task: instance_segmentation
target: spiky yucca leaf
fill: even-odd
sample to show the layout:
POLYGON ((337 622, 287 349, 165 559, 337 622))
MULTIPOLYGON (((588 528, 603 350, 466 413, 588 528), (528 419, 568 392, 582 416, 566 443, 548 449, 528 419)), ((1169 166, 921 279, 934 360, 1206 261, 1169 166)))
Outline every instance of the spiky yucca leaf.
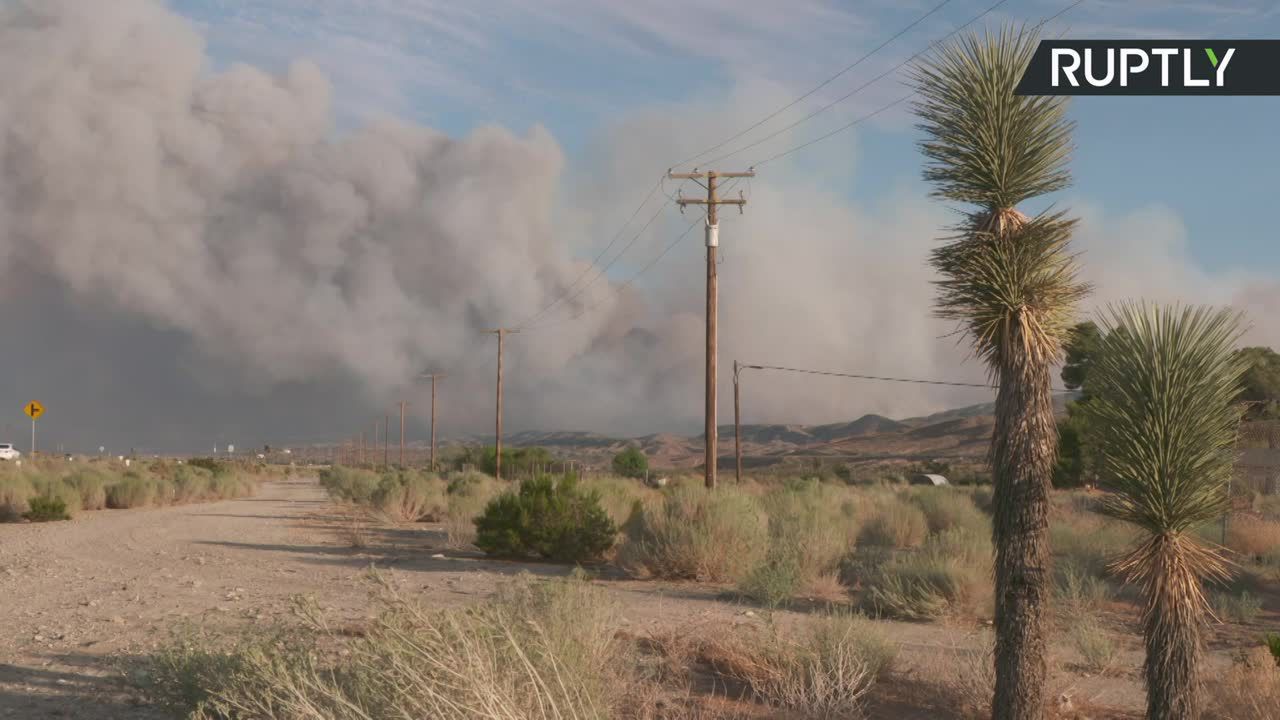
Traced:
POLYGON ((1111 310, 1102 347, 1090 379, 1096 382, 1090 412, 1101 430, 1097 433, 1104 456, 1103 473, 1113 494, 1104 501, 1104 511, 1154 534, 1184 533, 1222 515, 1227 506, 1226 484, 1233 467, 1233 450, 1241 411, 1236 402, 1245 368, 1233 348, 1240 335, 1238 316, 1228 311, 1126 304, 1111 310))
POLYGON ((1049 364, 1059 359, 1064 341, 1075 321, 1075 304, 1089 294, 1091 287, 1078 279, 1079 267, 1068 245, 1075 222, 1061 213, 1047 213, 1029 219, 1016 213, 972 214, 956 236, 932 252, 932 263, 941 275, 936 314, 941 318, 959 321, 972 340, 977 354, 994 369, 1001 367, 1001 359, 1011 356, 1007 344, 1015 337, 1025 344, 1022 357, 1035 364, 1049 364), (1021 326, 1019 332, 1013 332, 1015 324, 1021 326))
POLYGON ((1203 682, 1200 670, 1203 621, 1211 612, 1203 591, 1203 580, 1227 578, 1229 566, 1216 549, 1201 545, 1192 530, 1219 515, 1227 508, 1227 481, 1233 468, 1233 450, 1241 411, 1236 402, 1245 365, 1233 348, 1240 335, 1238 316, 1228 311, 1126 304, 1111 310, 1100 352, 1091 371, 1092 399, 1085 409, 1094 421, 1103 458, 1102 475, 1112 493, 1102 501, 1103 512, 1139 526, 1148 537, 1112 564, 1113 569, 1142 586, 1144 602, 1145 669, 1149 719, 1190 720, 1200 717, 1203 682))
POLYGON ((1071 182, 1067 166, 1072 149, 1071 136, 1074 125, 1064 117, 1068 98, 1051 96, 1015 96, 1014 91, 1038 44, 1038 32, 1021 28, 1003 28, 998 34, 966 35, 937 51, 913 68, 912 83, 921 99, 915 105, 920 127, 928 137, 921 147, 928 160, 924 177, 937 185, 935 196, 995 208, 1012 208, 1025 199, 1065 188, 1071 182))

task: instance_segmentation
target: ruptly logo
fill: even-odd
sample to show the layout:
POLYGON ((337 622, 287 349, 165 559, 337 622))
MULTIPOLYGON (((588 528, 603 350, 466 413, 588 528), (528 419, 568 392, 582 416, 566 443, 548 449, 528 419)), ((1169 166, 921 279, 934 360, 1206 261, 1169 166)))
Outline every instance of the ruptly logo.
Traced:
POLYGON ((1180 40, 1099 41, 1046 40, 1040 43, 1016 90, 1017 95, 1280 95, 1280 40, 1180 40))

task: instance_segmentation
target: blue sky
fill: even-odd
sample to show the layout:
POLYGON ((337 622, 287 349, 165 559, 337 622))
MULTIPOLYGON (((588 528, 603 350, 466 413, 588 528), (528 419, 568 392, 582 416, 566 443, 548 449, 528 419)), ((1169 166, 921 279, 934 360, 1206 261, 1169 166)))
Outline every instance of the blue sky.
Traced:
MULTIPOLYGON (((733 97, 752 107, 744 94, 761 87, 759 107, 796 95, 899 31, 940 1, 874 2, 675 0, 616 2, 488 0, 471 4, 438 0, 173 0, 172 7, 201 25, 214 60, 221 66, 240 61, 277 69, 300 57, 318 62, 334 80, 336 113, 346 127, 381 114, 397 115, 459 135, 484 124, 499 124, 520 132, 544 124, 568 153, 571 170, 603 128, 624 122, 631 113, 668 111, 678 116, 684 103, 713 103, 733 97)), ((1240 267, 1266 272, 1280 267, 1280 250, 1268 210, 1280 181, 1280 142, 1275 138, 1280 98, 1078 98, 1071 111, 1078 124, 1075 187, 1057 201, 1084 200, 1110 213, 1156 204, 1170 209, 1184 221, 1192 257, 1208 271, 1240 267)), ((1072 37, 1161 37, 1280 38, 1280 3, 1260 0, 1209 0, 1180 2, 1087 0, 1051 23, 1047 32, 1072 37)), ((923 193, 914 136, 906 111, 892 111, 857 129, 856 138, 838 146, 860 158, 850 176, 836 179, 853 201, 873 204, 893 193, 923 193)), ((951 0, 912 30, 813 97, 802 107, 816 107, 859 86, 990 7, 991 0, 951 0)), ((830 130, 902 94, 901 75, 893 74, 789 134, 732 159, 746 163, 830 130)), ((1059 12, 1067 1, 1007 0, 981 22, 1038 21, 1059 12)), ((793 160, 799 170, 813 161, 830 167, 832 143, 819 143, 793 160)), ((757 119, 744 114, 741 125, 693 130, 713 143, 757 119)), ((636 169, 648 176, 679 156, 654 158, 654 167, 636 169)), ((753 189, 768 191, 767 175, 753 189)))

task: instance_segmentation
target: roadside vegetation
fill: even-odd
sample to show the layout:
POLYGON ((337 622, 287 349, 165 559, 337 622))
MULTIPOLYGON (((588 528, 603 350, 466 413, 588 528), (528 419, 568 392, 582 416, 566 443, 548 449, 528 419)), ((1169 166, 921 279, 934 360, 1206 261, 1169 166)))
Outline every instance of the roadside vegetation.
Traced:
POLYGON ((0 522, 44 522, 70 519, 82 511, 159 507, 242 497, 255 493, 259 480, 268 472, 263 467, 201 459, 189 461, 161 460, 125 462, 102 460, 79 462, 44 460, 0 464, 0 522))

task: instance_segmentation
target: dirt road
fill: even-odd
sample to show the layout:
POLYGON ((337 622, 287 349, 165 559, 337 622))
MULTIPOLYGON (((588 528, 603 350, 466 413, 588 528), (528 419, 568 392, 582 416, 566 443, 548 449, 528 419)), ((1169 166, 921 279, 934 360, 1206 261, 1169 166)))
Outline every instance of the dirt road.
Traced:
MULTIPOLYGON (((313 479, 266 484, 255 498, 159 509, 85 513, 68 523, 0 526, 0 718, 151 719, 165 716, 145 705, 121 678, 127 660, 171 643, 175 630, 234 631, 292 621, 292 598, 313 595, 336 621, 359 622, 377 612, 367 571, 375 565, 385 580, 434 606, 471 602, 488 595, 503 578, 517 573, 566 574, 564 566, 489 561, 473 553, 444 550, 441 529, 428 525, 361 525, 354 544, 351 514, 330 504, 313 479)), ((624 624, 638 632, 661 628, 693 632, 729 625, 763 622, 759 612, 724 599, 721 589, 689 584, 617 580, 603 580, 619 600, 624 624)), ((885 630, 902 646, 899 662, 907 671, 972 640, 972 630, 924 624, 885 623, 885 630)), ((1094 678, 1074 692, 1109 705, 1140 708, 1140 688, 1131 677, 1094 678)), ((1127 664, 1138 665, 1136 653, 1127 664)))

